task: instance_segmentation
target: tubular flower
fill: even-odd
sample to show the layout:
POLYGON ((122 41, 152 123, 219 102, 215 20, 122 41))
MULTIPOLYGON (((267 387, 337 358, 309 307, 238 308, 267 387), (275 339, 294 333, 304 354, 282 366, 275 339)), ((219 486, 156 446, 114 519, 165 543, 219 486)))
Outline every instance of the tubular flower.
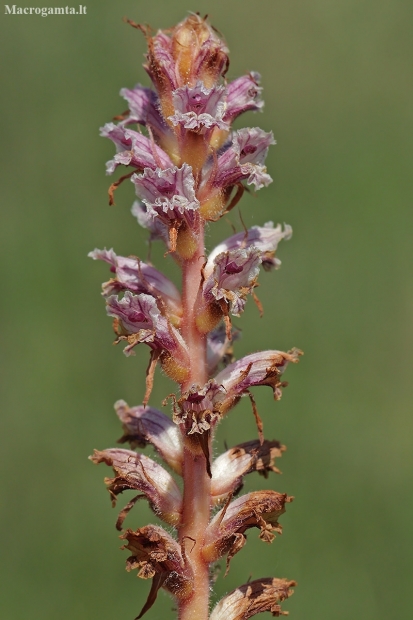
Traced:
POLYGON ((253 581, 251 581, 226 595, 216 606, 211 613, 210 620, 247 620, 256 615, 267 611, 276 617, 283 615, 288 615, 288 612, 283 612, 279 604, 291 596, 294 592, 291 588, 297 585, 296 582, 283 579, 269 578, 264 578, 253 581))
POLYGON ((182 312, 182 304, 180 292, 172 282, 158 270, 134 257, 123 257, 117 256, 113 250, 100 250, 96 249, 87 255, 96 260, 103 260, 111 266, 111 271, 117 276, 102 285, 102 295, 107 298, 112 294, 116 294, 122 291, 129 291, 133 293, 143 293, 154 296, 165 308, 169 318, 174 324, 179 322, 182 312))
POLYGON ((275 462, 286 449, 279 441, 266 439, 252 388, 269 385, 277 402, 281 398, 287 365, 298 362, 301 351, 295 348, 285 353, 271 348, 237 358, 236 349, 241 330, 231 324, 232 316, 240 317, 250 294, 262 314, 262 307, 255 293, 261 267, 270 272, 282 264, 277 255, 279 242, 292 238, 292 227, 269 222, 236 232, 209 251, 205 246, 205 228, 231 211, 249 188, 259 190, 272 182, 265 163, 269 147, 275 143, 273 134, 257 127, 234 129, 233 122, 245 112, 263 111, 261 76, 254 71, 227 82, 228 50, 219 33, 199 14, 192 14, 170 30, 157 30, 126 20, 145 35, 148 48, 144 67, 152 83, 151 88, 140 84, 119 91, 129 109, 101 128, 101 135, 113 143, 117 152, 107 164, 108 175, 127 169, 109 188, 110 205, 114 203, 114 190, 129 178, 137 195, 131 211, 140 226, 149 232, 149 241, 161 241, 167 257, 181 273, 181 288, 146 258, 144 262, 134 254, 120 257, 113 249, 95 249, 88 256, 108 263, 112 277, 102 285, 102 294, 116 335, 115 344, 124 341, 126 355, 142 354, 145 343, 150 352, 142 404, 131 407, 121 399, 114 406, 123 431, 118 443, 131 447, 95 450, 90 460, 111 466, 115 476, 104 479, 114 505, 124 490, 136 493, 120 512, 115 526, 121 531, 126 517, 141 498, 146 498, 155 514, 168 525, 168 532, 156 524, 123 531, 121 538, 130 554, 126 561, 127 570, 137 569, 139 578, 153 580, 137 619, 142 617, 155 602, 160 587, 173 596, 179 620, 244 620, 267 610, 274 616, 285 615, 279 604, 292 594, 293 581, 273 578, 256 579, 228 593, 210 613, 209 600, 211 565, 226 556, 227 570, 232 557, 245 546, 247 529, 258 528, 260 540, 270 543, 282 529, 278 521, 292 497, 274 490, 241 493, 245 476, 255 472, 265 477, 280 472, 275 462), (244 396, 250 399, 258 436, 217 454, 213 444, 218 424, 244 396), (172 416, 149 405, 158 365, 177 388, 161 402, 164 406, 171 402, 172 416), (156 452, 152 459, 141 452, 148 444, 156 452))
POLYGON ((105 480, 114 503, 116 503, 116 496, 126 490, 137 490, 142 491, 149 501, 152 508, 161 519, 172 525, 178 524, 182 507, 182 495, 173 478, 164 468, 148 457, 141 455, 129 450, 119 449, 109 449, 95 452, 91 459, 95 464, 103 462, 112 467, 117 477, 105 480))
POLYGON ((242 496, 223 508, 213 518, 206 531, 204 546, 202 551, 204 558, 210 562, 215 561, 224 555, 228 553, 227 565, 228 569, 230 559, 245 545, 246 540, 244 533, 248 528, 255 527, 260 529, 260 539, 266 542, 272 542, 275 537, 274 530, 281 535, 282 529, 278 521, 279 516, 285 512, 285 503, 290 502, 294 499, 285 494, 281 494, 274 491, 259 491, 242 496))

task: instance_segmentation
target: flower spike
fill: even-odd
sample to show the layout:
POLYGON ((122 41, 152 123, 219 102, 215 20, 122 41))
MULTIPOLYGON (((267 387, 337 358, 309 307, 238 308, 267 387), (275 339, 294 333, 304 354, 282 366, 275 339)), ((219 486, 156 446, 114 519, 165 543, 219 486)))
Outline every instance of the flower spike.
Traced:
POLYGON ((207 227, 233 210, 247 191, 263 189, 272 182, 265 163, 269 147, 275 143, 273 134, 256 127, 235 128, 233 124, 243 113, 262 111, 260 75, 254 71, 227 81, 228 50, 219 32, 202 15, 192 13, 171 29, 154 31, 148 26, 125 20, 145 35, 147 46, 145 69, 152 83, 120 90, 129 108, 103 127, 100 134, 114 142, 115 154, 107 164, 107 174, 128 168, 109 188, 110 205, 116 188, 128 178, 133 183, 136 195, 131 214, 149 234, 149 242, 160 240, 165 246, 164 256, 180 272, 181 288, 155 265, 136 257, 134 248, 124 257, 109 249, 96 249, 88 256, 108 263, 112 276, 101 286, 107 313, 112 319, 117 343, 125 341, 124 353, 131 358, 138 344, 147 344, 150 354, 142 405, 131 407, 121 399, 114 406, 124 432, 117 442, 131 447, 96 450, 90 460, 111 466, 115 476, 105 480, 114 505, 122 491, 136 492, 119 513, 116 526, 119 530, 139 499, 146 498, 155 514, 169 526, 169 532, 154 524, 124 531, 121 537, 130 553, 126 563, 127 570, 137 569, 139 578, 152 580, 149 593, 136 620, 142 617, 154 604, 160 587, 173 596, 179 620, 244 620, 266 611, 277 617, 286 614, 279 605, 292 594, 293 581, 271 578, 254 579, 230 592, 210 611, 211 564, 226 557, 227 574, 231 558, 246 545, 247 530, 257 527, 260 539, 269 544, 282 529, 278 521, 292 497, 271 489, 241 494, 245 475, 255 472, 266 478, 279 471, 275 462, 286 449, 279 441, 264 439, 263 425, 252 388, 268 385, 278 401, 286 384, 282 376, 289 363, 297 363, 302 352, 294 348, 286 353, 272 348, 237 357, 238 326, 232 324, 233 317, 241 317, 249 294, 263 314, 256 292, 260 268, 269 271, 279 268, 278 245, 292 236, 292 226, 268 223, 247 228, 240 213, 244 231, 234 233, 208 252, 205 245, 207 227), (244 396, 250 399, 258 435, 216 455, 213 444, 218 424, 244 396), (177 386, 161 404, 172 403, 172 416, 148 405, 158 367, 177 386), (155 452, 153 459, 138 452, 149 444, 155 452))

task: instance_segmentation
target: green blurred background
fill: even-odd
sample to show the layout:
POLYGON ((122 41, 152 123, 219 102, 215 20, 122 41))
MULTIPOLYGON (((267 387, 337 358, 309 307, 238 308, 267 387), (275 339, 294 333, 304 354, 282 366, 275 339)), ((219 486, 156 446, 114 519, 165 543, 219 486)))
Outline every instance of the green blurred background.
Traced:
MULTIPOLYGON (((93 1, 87 3, 87 16, 1 16, 2 127, 1 188, 2 320, 2 486, 1 619, 132 620, 142 606, 149 584, 124 571, 125 552, 120 552, 113 511, 102 479, 110 470, 92 466, 86 459, 93 449, 112 446, 121 433, 111 405, 120 397, 133 405, 141 403, 147 352, 142 346, 136 358, 125 359, 120 348, 113 348, 111 329, 100 294, 100 283, 108 278, 107 268, 85 257, 93 247, 113 246, 118 253, 146 255, 145 236, 128 213, 134 192, 127 182, 118 192, 116 208, 107 205, 104 163, 113 155, 112 143, 98 138, 98 127, 126 108, 118 89, 148 82, 141 65, 145 44, 142 35, 122 22, 123 15, 165 29, 183 18, 188 10, 209 13, 212 23, 224 34, 231 50, 230 79, 253 69, 262 73, 266 105, 263 115, 247 114, 240 123, 274 130, 278 145, 272 149, 267 162, 275 183, 241 202, 246 225, 286 221, 294 227, 293 240, 280 244, 281 271, 261 276, 260 296, 266 312, 262 320, 252 302, 238 323, 244 333, 235 350, 238 356, 263 348, 301 347, 306 353, 299 365, 287 369, 289 384, 281 402, 274 404, 269 390, 255 390, 268 438, 278 438, 290 448, 280 463, 283 477, 249 478, 246 490, 266 486, 297 497, 282 518, 285 534, 267 547, 252 530, 246 547, 233 561, 229 576, 216 582, 219 595, 252 578, 270 575, 297 579, 299 585, 293 598, 284 606, 295 620, 374 619, 385 614, 401 620, 411 618, 412 546, 412 326, 413 288, 411 275, 412 197, 412 3, 405 0, 224 0, 93 1)), ((242 403, 221 426, 218 449, 257 436, 248 403, 242 403)), ((172 618, 171 600, 163 593, 146 618, 172 618)), ((127 525, 138 528, 152 518, 142 503, 128 517, 127 525)), ((156 407, 173 386, 159 374, 151 402, 156 407)), ((228 223, 222 222, 209 232, 209 245, 232 233, 228 223)), ((153 261, 168 263, 168 274, 178 275, 156 247, 153 261)), ((240 228, 236 212, 230 218, 240 228)))

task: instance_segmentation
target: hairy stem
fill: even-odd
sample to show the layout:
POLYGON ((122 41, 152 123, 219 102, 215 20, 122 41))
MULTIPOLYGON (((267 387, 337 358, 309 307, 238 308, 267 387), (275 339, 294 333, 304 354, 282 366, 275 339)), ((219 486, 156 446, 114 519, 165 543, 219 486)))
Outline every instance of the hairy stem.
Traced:
MULTIPOLYGON (((209 586, 209 566, 201 556, 204 534, 209 521, 210 511, 210 479, 207 474, 205 457, 197 438, 184 436, 184 456, 183 479, 184 484, 182 521, 178 533, 194 572, 194 593, 190 599, 179 605, 179 620, 208 620, 209 586)), ((204 259, 204 226, 200 224, 198 232, 198 248, 192 259, 184 262, 183 271, 183 293, 184 315, 183 335, 189 347, 190 365, 190 375, 188 381, 183 386, 183 392, 194 384, 203 385, 207 380, 206 357, 206 338, 198 332, 195 323, 195 303, 201 280, 201 270, 204 259)))

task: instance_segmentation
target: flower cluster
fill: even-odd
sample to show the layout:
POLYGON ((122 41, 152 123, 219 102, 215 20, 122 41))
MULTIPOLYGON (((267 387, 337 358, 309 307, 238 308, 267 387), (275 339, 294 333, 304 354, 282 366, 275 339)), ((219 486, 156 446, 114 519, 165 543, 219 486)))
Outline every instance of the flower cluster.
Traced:
POLYGON ((216 31, 198 15, 192 14, 173 29, 154 33, 148 28, 129 22, 144 32, 148 46, 145 67, 154 89, 139 85, 121 91, 129 110, 101 129, 101 135, 115 143, 116 154, 107 164, 108 175, 125 166, 129 170, 112 184, 109 193, 112 204, 116 187, 127 178, 133 182, 137 198, 131 209, 139 224, 149 231, 151 240, 160 240, 182 271, 182 292, 153 265, 135 256, 119 257, 112 249, 94 250, 89 256, 109 264, 112 277, 102 285, 107 313, 112 319, 117 342, 125 342, 125 355, 134 355, 137 344, 145 344, 151 349, 143 405, 130 408, 123 400, 114 405, 124 431, 119 443, 129 442, 131 449, 115 448, 95 452, 90 460, 112 466, 115 476, 105 480, 113 503, 124 490, 139 491, 120 512, 116 525, 122 531, 125 518, 140 498, 146 498, 157 517, 169 526, 168 532, 156 524, 121 533, 131 554, 127 561, 127 570, 138 569, 138 577, 152 580, 151 591, 138 619, 151 607, 161 586, 176 599, 180 619, 241 620, 266 610, 277 616, 283 614, 279 603, 291 595, 294 582, 266 577, 237 588, 221 600, 210 614, 208 605, 210 565, 226 555, 228 571, 230 559, 245 546, 247 529, 258 528, 263 542, 271 542, 282 529, 278 521, 291 497, 275 491, 257 491, 234 498, 241 489, 245 475, 255 471, 265 476, 278 471, 274 463, 286 448, 277 441, 264 439, 263 428, 251 388, 268 385, 278 401, 286 384, 281 379, 288 364, 297 362, 301 351, 266 350, 234 360, 232 347, 239 334, 230 318, 242 315, 249 294, 263 311, 255 292, 261 267, 268 271, 281 265, 276 253, 279 242, 291 238, 291 226, 268 222, 233 235, 207 253, 204 246, 204 228, 234 208, 249 185, 256 191, 272 183, 264 162, 274 136, 256 127, 232 130, 232 122, 245 111, 262 111, 260 76, 256 71, 227 82, 228 50, 216 31), (238 445, 213 459, 212 443, 218 422, 244 397, 250 398, 259 438, 238 445), (172 417, 148 405, 157 363, 179 388, 163 402, 172 404, 172 417), (134 450, 150 443, 165 465, 134 450), (184 482, 177 485, 176 476, 184 482))

